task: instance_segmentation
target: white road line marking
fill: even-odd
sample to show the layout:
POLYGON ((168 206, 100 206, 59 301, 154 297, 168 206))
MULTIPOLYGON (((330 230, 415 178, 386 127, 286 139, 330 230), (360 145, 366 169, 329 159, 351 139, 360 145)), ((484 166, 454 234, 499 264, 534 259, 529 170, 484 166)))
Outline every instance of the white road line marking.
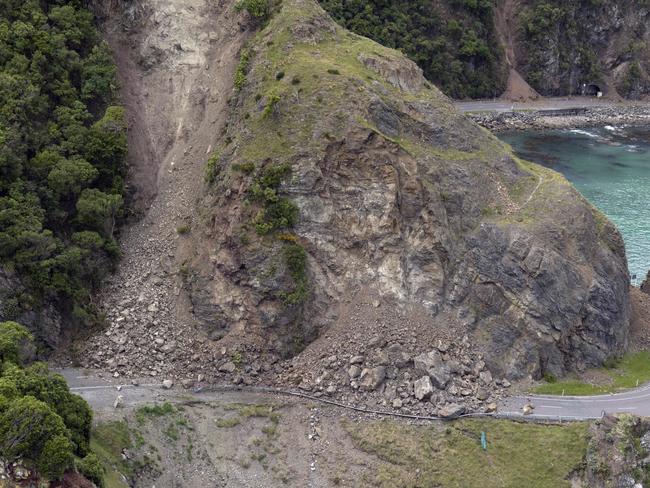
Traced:
MULTIPOLYGON (((578 401, 584 402, 601 403, 622 402, 624 401, 641 400, 650 398, 650 392, 643 395, 631 396, 623 396, 626 394, 620 394, 620 396, 615 395, 609 398, 602 398, 602 396, 568 397, 569 396, 561 397, 547 397, 549 396, 542 397, 531 395, 526 397, 528 398, 542 400, 547 400, 566 403, 566 402, 570 402, 574 403, 578 401)), ((633 394, 637 392, 629 392, 633 394)))
POLYGON ((636 410, 637 407, 620 407, 616 410, 636 410))
POLYGON ((561 409, 564 407, 560 406, 543 405, 539 405, 539 406, 535 408, 544 408, 557 409, 561 409))
MULTIPOLYGON (((72 391, 88 390, 105 389, 115 389, 116 391, 118 385, 106 385, 104 386, 97 386, 77 387, 73 387, 69 389, 72 391)), ((126 388, 150 387, 160 387, 163 385, 158 383, 155 384, 145 384, 137 386, 133 385, 121 385, 123 389, 126 388)))

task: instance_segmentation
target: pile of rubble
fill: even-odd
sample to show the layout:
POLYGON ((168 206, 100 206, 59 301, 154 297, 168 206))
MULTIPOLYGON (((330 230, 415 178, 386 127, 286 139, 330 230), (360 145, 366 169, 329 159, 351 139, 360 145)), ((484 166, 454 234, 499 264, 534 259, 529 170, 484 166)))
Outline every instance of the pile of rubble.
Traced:
POLYGON ((290 384, 296 384, 300 390, 319 396, 323 395, 335 398, 349 404, 362 405, 368 408, 378 407, 391 408, 403 413, 449 417, 457 416, 467 412, 487 412, 494 411, 498 402, 510 384, 507 380, 495 379, 487 368, 481 354, 473 352, 466 335, 459 343, 440 342, 435 349, 414 355, 399 342, 383 343, 377 336, 370 340, 365 355, 342 354, 325 356, 308 371, 291 369, 280 375, 280 380, 290 384))

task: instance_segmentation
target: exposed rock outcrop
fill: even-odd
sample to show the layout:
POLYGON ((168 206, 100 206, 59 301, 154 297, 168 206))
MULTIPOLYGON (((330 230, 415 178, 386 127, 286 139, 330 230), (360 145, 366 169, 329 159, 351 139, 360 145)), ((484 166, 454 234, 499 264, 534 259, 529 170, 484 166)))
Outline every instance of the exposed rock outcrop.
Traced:
POLYGON ((66 337, 75 332, 74 330, 67 330, 62 326, 63 320, 53 301, 49 302, 45 300, 31 310, 25 310, 17 305, 17 297, 22 293, 26 293, 25 288, 18 276, 0 268, 0 322, 10 320, 18 322, 27 327, 39 341, 51 348, 56 348, 66 337))
POLYGON ((643 98, 650 93, 650 56, 648 46, 650 39, 650 9, 645 1, 609 1, 596 3, 586 0, 580 0, 572 2, 527 0, 517 3, 515 16, 519 21, 519 34, 510 47, 517 55, 517 69, 541 95, 552 96, 572 94, 596 94, 597 90, 614 98, 618 95, 633 99, 643 98))
POLYGON ((650 465, 650 459, 647 454, 650 447, 650 425, 647 420, 629 415, 607 415, 603 419, 592 424, 589 430, 589 444, 582 474, 578 472, 573 481, 572 486, 588 488, 603 488, 612 486, 636 488, 645 486, 650 480, 647 469, 650 465))
POLYGON ((645 293, 650 295, 650 273, 649 271, 646 277, 646 278, 642 283, 640 287, 640 290, 645 293))
POLYGON ((125 264, 105 292, 108 329, 81 347, 84 365, 107 368, 114 375, 144 374, 178 380, 182 386, 202 374, 209 383, 226 379, 238 384, 277 384, 367 405, 390 405, 406 412, 453 415, 465 409, 489 409, 509 384, 507 379, 556 374, 597 364, 626 347, 629 320, 628 275, 623 245, 618 231, 557 173, 515 158, 499 140, 456 111, 448 99, 423 79, 419 70, 402 55, 337 27, 313 0, 285 0, 267 26, 242 50, 238 68, 235 53, 246 37, 230 18, 232 5, 199 3, 179 14, 162 0, 163 22, 146 21, 156 36, 137 30, 128 38, 137 48, 117 64, 128 75, 134 60, 154 40, 168 48, 165 59, 149 69, 140 65, 134 78, 130 112, 141 134, 151 127, 150 144, 163 154, 157 196, 142 225, 128 229, 125 264), (206 30, 211 17, 221 19, 216 43, 204 36, 193 51, 172 49, 175 37, 187 35, 181 22, 206 30), (163 89, 166 68, 175 70, 171 85, 187 95, 184 102, 163 89), (227 97, 230 114, 225 125, 212 125, 212 111, 224 110, 227 97), (198 166, 207 160, 208 190, 200 192, 198 166), (162 108, 150 109, 146 96, 155 86, 162 108), (178 226, 189 221, 192 229, 179 234, 178 226), (186 61, 192 69, 186 73, 178 67, 186 61), (162 25, 174 26, 166 37, 162 25))
MULTIPOLYGON (((202 205, 210 210, 210 252, 194 258, 188 283, 211 281, 208 303, 203 285, 191 295, 206 310, 212 307, 219 328, 228 323, 225 343, 235 339, 285 355, 295 354, 336 320, 336 305, 357 289, 371 289, 405 307, 413 303, 424 306, 433 318, 454 317, 468 332, 494 372, 513 378, 550 372, 556 374, 599 363, 626 345, 629 314, 627 268, 620 234, 557 173, 518 161, 494 138, 454 111, 448 100, 423 80, 418 69, 402 56, 334 26, 318 6, 309 1, 288 1, 251 46, 252 58, 243 90, 237 96, 225 143, 219 149, 219 178, 202 205), (284 197, 296 203, 298 215, 294 228, 276 231, 268 212, 278 212, 275 203, 284 197), (292 245, 305 250, 303 276, 293 275, 285 254, 292 245), (291 168, 270 191, 272 203, 257 195, 269 175, 288 164, 291 168), (323 35, 314 41, 313 26, 320 26, 323 35), (296 32, 312 32, 306 39, 296 32)), ((446 374, 429 375, 442 384, 446 374)))

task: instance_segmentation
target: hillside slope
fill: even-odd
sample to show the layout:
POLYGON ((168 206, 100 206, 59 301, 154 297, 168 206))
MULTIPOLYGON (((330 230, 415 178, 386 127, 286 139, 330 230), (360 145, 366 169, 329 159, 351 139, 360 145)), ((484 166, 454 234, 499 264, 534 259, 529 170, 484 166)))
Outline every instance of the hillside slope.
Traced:
POLYGON ((569 2, 554 0, 527 0, 521 3, 517 14, 519 35, 515 42, 514 50, 517 54, 517 68, 528 82, 542 95, 580 94, 584 85, 595 84, 607 95, 638 99, 646 97, 650 92, 650 52, 648 48, 650 40, 650 5, 647 0, 594 2, 590 0, 573 0, 569 2))
POLYGON ((391 2, 356 0, 320 0, 321 6, 341 25, 356 33, 370 38, 386 46, 401 50, 423 69, 425 77, 437 86, 447 95, 454 98, 492 98, 502 93, 506 87, 507 67, 504 51, 495 27, 495 17, 499 12, 491 1, 423 0, 412 1, 399 0, 391 2))
MULTIPOLYGON (((234 57, 233 44, 207 43, 205 64, 215 77, 211 85, 223 87, 204 111, 187 113, 209 122, 226 100, 230 111, 223 130, 207 125, 188 126, 187 138, 177 138, 166 162, 174 161, 179 169, 161 166, 162 187, 143 225, 133 228, 125 244, 128 261, 104 297, 110 327, 81 346, 81 362, 120 374, 163 374, 191 380, 199 374, 211 381, 224 378, 238 382, 289 382, 334 393, 359 388, 358 372, 363 388, 391 392, 404 382, 413 393, 414 356, 437 347, 430 360, 454 378, 438 382, 444 402, 474 394, 486 398, 472 381, 492 382, 492 378, 552 375, 597 364, 626 347, 629 321, 628 275, 622 240, 615 228, 557 173, 516 159, 503 143, 456 112, 450 101, 424 79, 420 70, 402 55, 342 29, 312 0, 286 0, 264 28, 234 57), (205 193, 195 170, 205 160, 205 193), (212 72, 217 57, 229 68, 212 72), (182 202, 200 196, 194 211, 182 202)), ((182 19, 218 20, 233 43, 245 41, 236 23, 254 27, 261 22, 221 4, 166 18, 183 34, 182 19)), ((165 78, 165 69, 179 70, 162 63, 145 76, 165 78)), ((153 108, 163 103, 169 90, 145 102, 153 108)), ((150 39, 151 24, 144 21, 139 39, 150 39)), ((155 112, 162 121, 174 111, 155 112)))
MULTIPOLYGON (((537 93, 547 96, 582 94, 587 85, 594 84, 612 98, 620 96, 639 100, 650 93, 650 71, 648 18, 650 11, 647 0, 612 0, 595 2, 591 0, 539 0, 459 1, 443 0, 415 2, 397 2, 320 0, 321 5, 342 25, 355 32, 402 51, 419 64, 427 78, 449 96, 456 98, 491 98, 497 96, 512 99, 536 98, 537 93)), ((595 95, 595 88, 588 93, 595 95)))
POLYGON ((59 346, 62 337, 98 324, 92 296, 104 277, 113 269, 119 253, 113 234, 122 213, 127 142, 123 108, 114 105, 116 92, 115 69, 109 50, 98 34, 91 14, 76 1, 51 2, 3 2, 0 11, 0 321, 13 320, 23 323, 35 334, 42 349, 59 346))

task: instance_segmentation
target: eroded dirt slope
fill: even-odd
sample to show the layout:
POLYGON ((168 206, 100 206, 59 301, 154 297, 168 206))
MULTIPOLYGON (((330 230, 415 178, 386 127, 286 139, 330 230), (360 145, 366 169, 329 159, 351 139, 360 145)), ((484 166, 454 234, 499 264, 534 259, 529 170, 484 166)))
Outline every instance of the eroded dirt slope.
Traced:
MULTIPOLYGON (((438 90, 426 82, 417 66, 396 52, 341 29, 312 0, 285 0, 275 16, 255 36, 240 59, 239 51, 247 34, 227 2, 214 5, 151 1, 123 6, 122 15, 112 17, 108 35, 118 56, 133 132, 134 179, 144 196, 156 193, 143 221, 126 230, 122 242, 126 258, 102 297, 108 329, 80 345, 79 362, 120 376, 137 374, 173 378, 187 387, 203 381, 292 386, 357 404, 390 406, 401 411, 451 416, 467 409, 491 410, 512 379, 562 373, 598 364, 627 345, 629 309, 627 271, 622 241, 617 231, 558 174, 514 158, 508 148, 460 114, 438 90), (203 170, 209 155, 212 184, 204 189, 203 170), (242 62, 239 91, 231 88, 238 60, 242 62)), ((242 25, 256 24, 243 13, 242 25)))
POLYGON ((191 361, 191 353, 202 347, 196 340, 187 306, 179 287, 183 264, 193 249, 182 236, 195 222, 196 200, 203 188, 205 163, 212 148, 220 138, 226 121, 227 101, 232 91, 232 80, 240 49, 248 35, 246 28, 241 28, 231 1, 188 0, 140 0, 135 2, 114 2, 103 10, 105 36, 112 48, 118 66, 122 100, 128 112, 131 174, 130 184, 134 187, 135 205, 143 214, 142 219, 123 229, 120 241, 123 257, 117 273, 109 280, 99 299, 111 327, 106 332, 79 345, 79 357, 86 362, 90 359, 109 365, 120 363, 128 369, 146 370, 152 375, 169 371, 176 361, 191 361), (129 347, 149 352, 152 345, 165 346, 165 352, 184 351, 182 356, 130 355, 128 359, 119 354, 127 343, 127 331, 136 331, 128 337, 129 347), (110 343, 116 350, 104 346, 110 343))
POLYGON ((501 0, 495 4, 495 23, 496 31, 504 48, 506 65, 508 69, 508 78, 505 92, 501 96, 502 99, 517 101, 521 101, 535 99, 539 98, 539 94, 526 82, 517 70, 517 55, 516 50, 518 23, 517 16, 521 7, 521 0, 501 0))

